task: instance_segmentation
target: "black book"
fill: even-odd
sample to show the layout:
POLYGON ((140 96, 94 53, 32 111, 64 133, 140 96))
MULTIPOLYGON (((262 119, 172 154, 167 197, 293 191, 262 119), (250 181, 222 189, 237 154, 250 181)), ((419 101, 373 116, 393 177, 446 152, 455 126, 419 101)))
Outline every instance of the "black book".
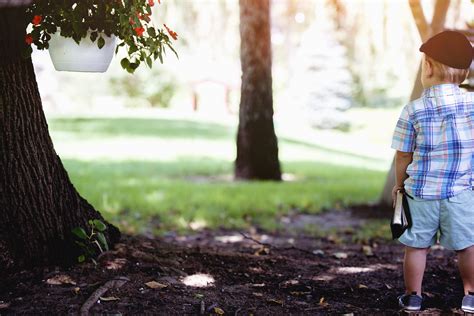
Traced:
POLYGON ((404 233, 407 228, 411 227, 412 221, 406 194, 398 190, 397 194, 393 216, 391 222, 391 230, 393 239, 397 239, 404 233))

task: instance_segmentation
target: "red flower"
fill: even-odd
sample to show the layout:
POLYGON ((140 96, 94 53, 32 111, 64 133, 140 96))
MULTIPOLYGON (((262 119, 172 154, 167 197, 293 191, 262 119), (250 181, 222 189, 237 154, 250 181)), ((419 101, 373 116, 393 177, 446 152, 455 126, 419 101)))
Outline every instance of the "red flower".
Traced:
POLYGON ((150 7, 154 6, 154 0, 148 0, 148 4, 150 7))
POLYGON ((32 24, 36 26, 40 24, 42 20, 43 19, 41 15, 35 15, 32 21, 32 24))
POLYGON ((134 29, 134 30, 139 37, 142 36, 145 30, 143 27, 137 27, 135 28, 134 29))
POLYGON ((25 37, 25 42, 29 45, 31 45, 33 42, 33 38, 31 34, 27 34, 25 37))
POLYGON ((178 34, 167 27, 165 23, 164 26, 168 32, 171 37, 175 40, 177 40, 178 36, 178 34))
POLYGON ((135 23, 135 22, 134 18, 130 17, 129 20, 130 25, 134 25, 135 23))

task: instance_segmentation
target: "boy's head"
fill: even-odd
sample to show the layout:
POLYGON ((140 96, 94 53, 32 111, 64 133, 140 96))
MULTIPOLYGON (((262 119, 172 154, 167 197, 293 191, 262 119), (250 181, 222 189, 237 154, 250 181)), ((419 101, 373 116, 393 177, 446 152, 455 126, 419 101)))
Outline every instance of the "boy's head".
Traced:
POLYGON ((422 74, 421 79, 424 89, 436 84, 447 83, 461 84, 467 77, 473 56, 473 48, 467 38, 462 33, 451 31, 446 31, 436 35, 431 38, 420 47, 420 51, 424 53, 422 64, 422 74))

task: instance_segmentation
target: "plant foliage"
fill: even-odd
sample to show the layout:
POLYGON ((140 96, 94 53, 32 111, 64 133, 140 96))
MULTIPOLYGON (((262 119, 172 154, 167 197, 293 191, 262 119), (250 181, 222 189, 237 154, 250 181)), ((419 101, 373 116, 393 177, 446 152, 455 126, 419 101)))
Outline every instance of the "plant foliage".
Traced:
POLYGON ((128 55, 121 60, 121 66, 132 74, 144 62, 150 69, 154 61, 158 58, 162 64, 167 48, 177 55, 171 40, 177 40, 177 34, 164 24, 162 28, 156 28, 151 21, 152 8, 157 0, 37 0, 26 10, 32 26, 31 31, 26 36, 24 41, 28 44, 27 53, 31 55, 32 49, 30 45, 34 44, 38 49, 48 49, 51 35, 59 31, 61 36, 73 39, 77 43, 87 37, 101 49, 105 43, 104 37, 114 35, 119 39, 116 50, 124 49, 128 55))

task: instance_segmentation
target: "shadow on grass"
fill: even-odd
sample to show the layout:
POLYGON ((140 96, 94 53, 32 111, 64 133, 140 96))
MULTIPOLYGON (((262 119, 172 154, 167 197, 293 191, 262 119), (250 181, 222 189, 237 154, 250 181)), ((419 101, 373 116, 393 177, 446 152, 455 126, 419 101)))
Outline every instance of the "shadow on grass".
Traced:
POLYGON ((50 126, 53 131, 73 133, 81 136, 90 137, 100 137, 107 136, 112 137, 135 136, 149 137, 172 138, 193 138, 195 137, 207 139, 225 139, 233 137, 233 130, 226 126, 213 123, 206 123, 183 120, 151 119, 136 118, 58 118, 50 120, 50 126))

